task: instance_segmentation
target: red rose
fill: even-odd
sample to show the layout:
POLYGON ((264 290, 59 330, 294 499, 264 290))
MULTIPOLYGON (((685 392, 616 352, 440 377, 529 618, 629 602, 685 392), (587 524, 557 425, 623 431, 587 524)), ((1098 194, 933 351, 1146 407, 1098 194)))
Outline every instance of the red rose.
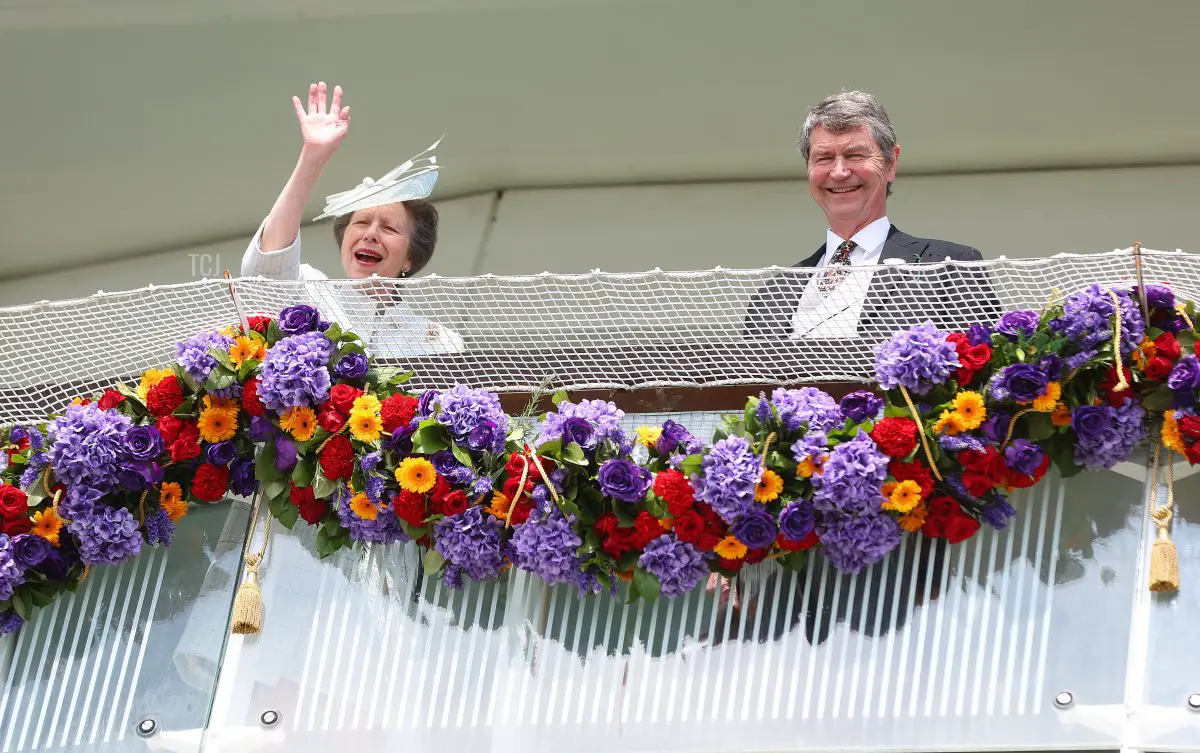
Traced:
POLYGON ((673 529, 679 540, 699 548, 705 529, 705 522, 698 513, 693 510, 689 510, 675 517, 673 529))
MULTIPOLYGON (((511 475, 507 478, 502 487, 502 492, 507 499, 515 499, 520 481, 520 474, 515 475, 511 475)), ((532 479, 527 477, 522 498, 524 501, 532 492, 535 484, 532 479)))
POLYGON ((31 520, 27 517, 20 517, 3 521, 0 531, 10 537, 14 537, 20 535, 29 533, 32 529, 31 520))
POLYGON ((979 522, 963 512, 957 501, 944 495, 931 498, 928 504, 928 513, 922 531, 927 536, 934 538, 945 538, 952 544, 960 543, 975 534, 980 528, 979 522))
POLYGON ((926 499, 932 491, 934 486, 933 478, 929 467, 918 461, 907 462, 893 461, 889 464, 889 473, 899 482, 910 480, 918 484, 922 489, 921 500, 926 499))
POLYGON ((1179 359, 1181 355, 1181 346, 1173 333, 1165 332, 1153 340, 1157 356, 1161 356, 1173 362, 1179 359))
POLYGON ((957 460, 966 470, 983 475, 995 482, 1003 481, 1008 471, 1003 456, 999 454, 995 447, 988 446, 985 451, 967 450, 960 451, 957 455, 957 460))
POLYGON ((1159 356, 1155 356, 1148 361, 1145 372, 1146 376, 1149 380, 1162 382, 1166 380, 1173 368, 1173 363, 1165 357, 1159 356))
POLYGON ((635 519, 636 541, 637 548, 643 548, 653 540, 666 533, 655 516, 646 511, 640 511, 635 519))
POLYGON ((265 336, 267 332, 272 318, 265 316, 248 316, 248 323, 252 331, 257 332, 265 336))
POLYGON ((181 425, 177 438, 168 445, 168 450, 173 462, 178 463, 200 456, 199 432, 195 424, 186 422, 181 425))
POLYGON ((147 394, 146 407, 152 415, 159 418, 170 415, 183 404, 184 400, 181 386, 177 377, 172 374, 159 381, 147 394))
POLYGON ((950 544, 957 544, 962 542, 974 535, 980 528, 980 523, 975 519, 965 514, 952 516, 945 522, 945 536, 950 544))
POLYGON ((320 427, 331 433, 339 432, 348 418, 331 407, 329 409, 321 411, 317 417, 317 422, 320 427))
POLYGON ((228 486, 228 467, 203 462, 197 469, 194 475, 192 485, 192 495, 199 500, 210 502, 217 502, 223 499, 228 486))
POLYGON ((1185 448, 1185 456, 1192 465, 1200 464, 1200 443, 1199 443, 1186 447, 1185 448))
POLYGON ((609 535, 619 527, 619 522, 615 515, 609 511, 597 518, 592 528, 601 540, 609 535))
POLYGON ((455 515, 465 512, 468 506, 468 498, 466 492, 460 489, 455 489, 446 494, 442 500, 441 503, 445 515, 455 515))
POLYGON ((329 438, 319 454, 318 462, 326 478, 333 480, 348 479, 354 471, 355 455, 349 438, 344 435, 338 434, 329 438))
POLYGON ((520 525, 527 521, 534 508, 532 502, 524 500, 513 507, 510 517, 510 521, 513 526, 520 525))
POLYGON ((1190 443, 1200 439, 1200 417, 1194 416, 1185 416, 1177 420, 1177 425, 1181 435, 1190 443))
POLYGON ((1200 339, 1197 339, 1193 347, 1194 354, 1200 357, 1200 339))
POLYGON ((356 388, 348 384, 336 384, 331 388, 328 401, 336 411, 344 415, 348 415, 351 411, 353 403, 356 399, 365 393, 361 390, 356 388))
POLYGON ((717 557, 717 563, 719 568, 727 573, 734 574, 738 573, 746 564, 744 559, 728 559, 721 557, 717 557))
POLYGON ((423 525, 428 512, 425 495, 406 491, 402 491, 393 498, 393 507, 396 515, 406 522, 415 527, 423 525))
POLYGON ((792 541, 780 534, 776 541, 776 545, 781 549, 788 551, 798 551, 811 549, 819 543, 819 539, 814 529, 805 538, 797 542, 792 541))
POLYGON ((113 389, 106 389, 104 393, 97 403, 97 407, 102 410, 108 410, 114 408, 125 400, 125 396, 113 389))
POLYGON ((918 432, 916 424, 912 419, 904 417, 886 417, 875 424, 870 433, 871 437, 879 447, 882 452, 892 458, 902 458, 908 456, 916 448, 918 439, 918 432))
POLYGON ((299 515, 307 524, 314 525, 320 523, 327 513, 330 505, 325 501, 316 498, 310 486, 299 487, 292 484, 289 493, 290 502, 298 507, 299 515))
POLYGON ((169 444, 177 439, 185 423, 182 419, 174 416, 165 416, 157 420, 157 428, 165 443, 169 444))
POLYGON ((1007 477, 1007 486, 1014 488, 1027 488, 1037 483, 1045 474, 1049 468, 1051 461, 1050 456, 1045 456, 1037 468, 1032 475, 1023 474, 1010 472, 1007 477))
POLYGON ((694 503, 694 490, 684 474, 677 470, 665 470, 658 473, 654 479, 653 492, 666 501, 670 514, 676 518, 692 508, 694 503))
POLYGON ((991 347, 986 344, 971 345, 964 333, 951 333, 946 340, 954 343, 961 366, 956 373, 955 380, 964 385, 970 383, 978 372, 989 364, 992 353, 991 347))
POLYGON ((9 519, 28 516, 28 499, 26 494, 20 489, 6 483, 0 485, 0 518, 9 519))
POLYGON ((11 465, 14 455, 18 454, 29 448, 30 444, 28 438, 23 438, 17 442, 15 447, 11 447, 5 450, 9 462, 11 465))
MULTIPOLYGON (((454 489, 450 482, 445 476, 437 475, 434 486, 429 493, 431 500, 439 506, 443 505, 447 497, 454 489)), ((444 514, 440 510, 434 510, 440 514, 444 514)))
POLYGON ((258 393, 262 378, 256 377, 244 384, 241 401, 243 408, 249 415, 256 417, 265 415, 266 409, 259 399, 258 393))
POLYGON ((392 432, 409 424, 415 416, 418 405, 418 399, 400 394, 393 394, 381 402, 381 418, 385 432, 392 432))
POLYGON ((639 548, 637 543, 638 535, 636 528, 618 528, 608 535, 601 544, 601 549, 607 554, 614 558, 619 558, 626 553, 639 548))
MULTIPOLYGON (((1102 392, 1104 392, 1109 403, 1113 407, 1119 407, 1123 405, 1126 400, 1132 397, 1132 390, 1128 387, 1119 392, 1114 391, 1118 381, 1117 372, 1115 366, 1108 368, 1105 377, 1099 386, 1102 392)), ((1128 366, 1123 366, 1123 371, 1127 382, 1132 386, 1133 382, 1132 373, 1128 366)))

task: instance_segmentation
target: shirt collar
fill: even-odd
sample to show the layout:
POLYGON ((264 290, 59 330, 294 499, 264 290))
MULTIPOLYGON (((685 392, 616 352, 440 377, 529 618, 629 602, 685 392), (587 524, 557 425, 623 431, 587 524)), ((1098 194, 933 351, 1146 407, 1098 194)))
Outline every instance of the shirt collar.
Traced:
MULTIPOLYGON (((850 238, 858 247, 856 253, 860 250, 869 254, 873 253, 881 249, 891 228, 890 219, 885 215, 862 228, 850 238)), ((826 245, 828 255, 835 252, 838 246, 845 240, 829 229, 827 233, 827 240, 826 245)))

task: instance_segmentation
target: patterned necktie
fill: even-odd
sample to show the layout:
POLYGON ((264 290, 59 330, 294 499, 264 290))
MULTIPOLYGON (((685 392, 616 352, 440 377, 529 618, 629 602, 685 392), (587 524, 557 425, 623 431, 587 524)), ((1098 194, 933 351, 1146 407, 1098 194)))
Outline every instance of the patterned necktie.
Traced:
POLYGON ((827 266, 828 270, 823 276, 819 284, 819 289, 825 295, 836 288, 848 273, 849 260, 852 252, 858 247, 852 240, 845 240, 837 248, 833 257, 827 266))

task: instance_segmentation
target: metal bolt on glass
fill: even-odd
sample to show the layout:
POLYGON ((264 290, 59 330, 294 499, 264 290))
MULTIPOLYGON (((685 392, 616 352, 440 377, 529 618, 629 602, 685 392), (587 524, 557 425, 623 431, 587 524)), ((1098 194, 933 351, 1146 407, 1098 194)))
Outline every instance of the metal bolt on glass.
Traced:
POLYGON ((149 737, 155 734, 157 730, 157 723, 152 719, 148 718, 140 721, 137 726, 137 734, 143 737, 149 737))
POLYGON ((1187 697, 1187 706, 1193 711, 1200 711, 1200 693, 1193 693, 1187 697))
POLYGON ((274 710, 268 710, 261 713, 260 720, 263 726, 271 727, 277 724, 280 719, 280 714, 274 710))
POLYGON ((1071 707, 1074 702, 1074 698, 1073 693, 1066 691, 1061 691, 1055 697, 1054 702, 1055 706, 1061 709, 1065 709, 1071 707))

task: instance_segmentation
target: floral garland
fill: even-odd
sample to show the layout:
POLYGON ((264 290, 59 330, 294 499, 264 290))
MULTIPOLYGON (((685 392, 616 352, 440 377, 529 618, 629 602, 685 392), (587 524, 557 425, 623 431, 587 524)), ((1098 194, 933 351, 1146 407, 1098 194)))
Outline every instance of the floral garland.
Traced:
POLYGON ((1200 462, 1200 370, 1192 304, 1178 305, 1168 288, 1145 288, 1146 321, 1138 289, 1110 290, 1094 285, 1038 312, 1009 311, 993 326, 946 333, 928 324, 898 333, 879 348, 876 366, 882 395, 857 390, 838 401, 816 388, 781 389, 749 399, 743 413, 726 419, 709 446, 672 421, 627 435, 615 404, 555 396, 555 408, 535 423, 506 415, 496 394, 461 386, 415 394, 405 388, 409 375, 375 367, 358 336, 321 320, 315 308, 303 305, 179 343, 172 367, 147 371, 136 386, 121 385, 73 403, 43 424, 10 428, 0 439, 0 633, 14 630, 65 590, 74 590, 94 566, 128 561, 145 546, 167 546, 189 506, 262 491, 271 515, 289 529, 301 520, 319 528, 315 545, 321 558, 352 544, 414 541, 426 550, 425 570, 452 586, 498 578, 512 566, 587 593, 615 593, 623 580, 632 599, 683 596, 714 572, 728 575, 771 557, 794 569, 817 553, 845 572, 856 572, 884 558, 908 534, 964 542, 985 524, 1003 530, 1015 514, 1006 494, 1038 482, 1053 462, 1065 476, 1122 462, 1149 433, 1193 463, 1200 462))

